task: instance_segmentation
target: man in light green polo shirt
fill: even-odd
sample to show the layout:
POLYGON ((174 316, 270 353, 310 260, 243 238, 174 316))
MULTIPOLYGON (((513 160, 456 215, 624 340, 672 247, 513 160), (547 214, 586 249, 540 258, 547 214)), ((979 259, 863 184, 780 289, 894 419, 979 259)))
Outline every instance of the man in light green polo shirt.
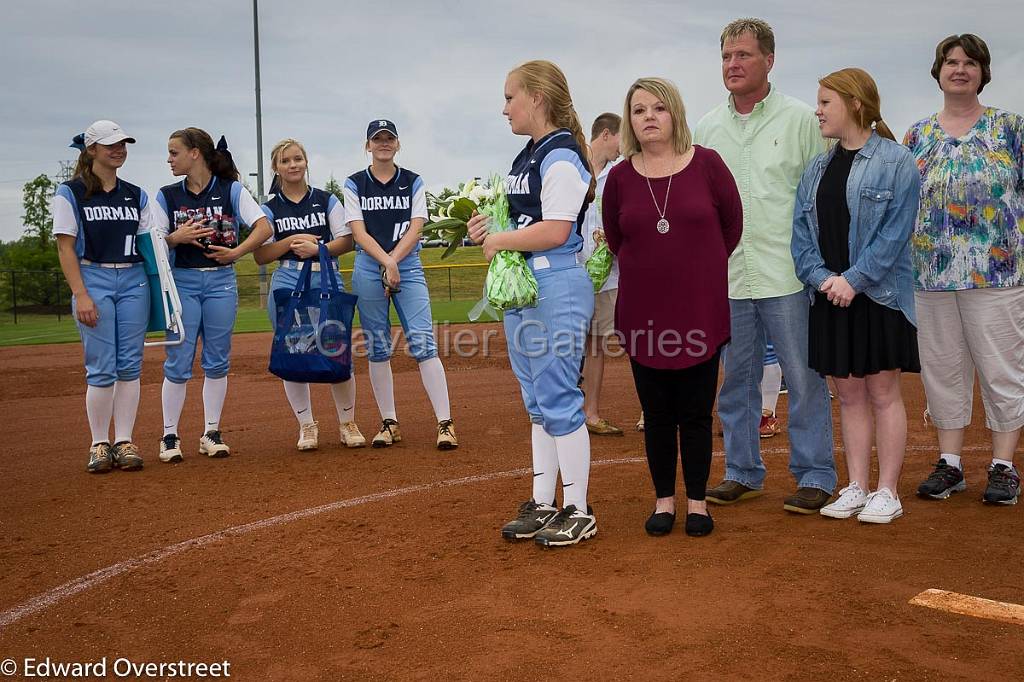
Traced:
POLYGON ((836 484, 829 396, 825 380, 808 367, 808 332, 809 298, 796 276, 790 249, 795 193, 804 168, 825 148, 812 108, 779 92, 769 84, 768 75, 774 64, 775 42, 771 27, 761 19, 739 19, 726 26, 721 37, 723 81, 731 96, 705 116, 695 127, 694 141, 719 153, 735 177, 745 211, 742 240, 729 259, 729 279, 732 337, 724 355, 724 378, 717 405, 725 434, 726 466, 724 482, 706 492, 709 503, 729 504, 761 494, 766 472, 760 453, 758 429, 762 412, 760 388, 767 335, 774 344, 789 390, 788 430, 791 444, 790 469, 796 480, 797 491, 785 500, 784 510, 813 515, 828 501, 836 484))

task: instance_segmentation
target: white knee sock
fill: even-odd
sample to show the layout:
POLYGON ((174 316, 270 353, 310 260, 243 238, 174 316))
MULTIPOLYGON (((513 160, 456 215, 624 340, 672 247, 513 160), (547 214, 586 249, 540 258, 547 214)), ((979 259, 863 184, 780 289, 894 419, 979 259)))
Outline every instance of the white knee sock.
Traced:
POLYGON ((764 366, 761 386, 762 400, 762 409, 767 410, 773 415, 775 414, 782 378, 782 370, 780 364, 777 363, 764 366))
POLYGON ((558 471, 559 463, 556 446, 555 438, 546 433, 541 425, 533 423, 532 428, 533 491, 533 499, 538 503, 551 505, 555 502, 555 491, 558 478, 558 471))
POLYGON ((587 509, 587 492, 590 468, 590 443, 589 434, 585 424, 574 432, 554 438, 563 485, 563 506, 575 505, 577 509, 585 513, 587 509))
POLYGON ((433 408, 437 421, 445 421, 451 418, 449 397, 445 371, 439 358, 435 357, 419 363, 419 368, 423 384, 433 408))
POLYGON ((289 403, 300 425, 310 423, 314 421, 312 413, 309 385, 306 383, 283 381, 284 389, 289 403))
POLYGON ((205 423, 204 432, 219 430, 222 410, 226 397, 228 380, 226 376, 214 379, 205 376, 203 390, 204 415, 205 423))
POLYGON ((380 412, 382 419, 393 419, 397 420, 394 397, 393 377, 390 360, 380 362, 369 362, 369 372, 372 390, 380 412))
POLYGON ((119 381, 115 383, 113 399, 115 442, 131 441, 134 426, 136 419, 140 395, 140 379, 129 381, 119 381))
POLYGON ((162 387, 162 407, 163 413, 164 435, 178 434, 178 425, 186 396, 187 383, 174 383, 165 378, 162 387))
POLYGON ((111 419, 113 411, 113 405, 115 386, 113 385, 102 387, 87 385, 86 400, 87 414, 91 431, 92 445, 103 442, 109 442, 109 432, 111 419))
POLYGON ((355 378, 354 375, 347 381, 331 385, 331 391, 340 425, 354 420, 354 412, 356 396, 356 391, 355 378))

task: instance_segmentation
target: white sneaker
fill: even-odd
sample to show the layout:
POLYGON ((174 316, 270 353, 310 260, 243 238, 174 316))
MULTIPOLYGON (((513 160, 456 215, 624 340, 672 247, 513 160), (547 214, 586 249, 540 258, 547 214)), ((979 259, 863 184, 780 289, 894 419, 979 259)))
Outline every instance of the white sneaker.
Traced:
POLYGON ((341 443, 348 448, 363 448, 366 444, 366 440, 354 421, 349 421, 340 425, 340 429, 341 443))
POLYGON ((857 515, 858 521, 869 523, 888 523, 903 515, 902 505, 890 490, 885 487, 868 494, 864 509, 857 515))
POLYGON ((301 451, 306 451, 318 449, 318 423, 314 421, 300 425, 300 433, 296 448, 301 451))
POLYGON ((834 501, 820 509, 820 514, 827 517, 839 519, 849 518, 864 509, 868 496, 855 481, 846 487, 839 491, 838 497, 834 501))
POLYGON ((199 447, 199 452, 213 458, 219 458, 228 457, 230 453, 230 448, 222 441, 220 430, 212 430, 207 432, 200 438, 199 447))
POLYGON ((173 463, 183 461, 183 456, 180 447, 180 440, 176 434, 168 434, 161 438, 159 450, 159 461, 166 463, 173 463))

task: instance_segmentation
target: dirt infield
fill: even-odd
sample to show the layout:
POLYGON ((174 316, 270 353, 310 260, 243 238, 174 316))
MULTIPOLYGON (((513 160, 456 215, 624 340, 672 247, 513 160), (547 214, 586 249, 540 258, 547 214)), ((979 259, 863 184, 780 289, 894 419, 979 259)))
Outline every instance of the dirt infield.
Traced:
MULTIPOLYGON (((185 463, 164 466, 155 458, 160 429, 161 350, 147 349, 136 438, 144 446, 145 470, 91 477, 84 470, 88 442, 80 345, 0 349, 0 408, 5 416, 0 453, 0 659, 46 658, 66 662, 94 661, 124 657, 136 662, 230 662, 231 678, 243 680, 818 679, 1024 679, 1024 627, 910 605, 909 600, 929 587, 1024 605, 1021 507, 984 508, 980 501, 989 454, 980 401, 967 440, 968 491, 943 502, 919 501, 912 493, 935 459, 934 433, 922 424, 923 395, 918 376, 903 378, 911 430, 901 491, 906 516, 888 527, 789 515, 780 506, 794 485, 786 469, 786 436, 762 441, 770 471, 765 496, 734 507, 713 509, 717 530, 708 538, 646 537, 642 525, 654 502, 640 434, 594 440, 590 497, 599 521, 598 537, 576 548, 549 550, 501 541, 497 530, 529 493, 529 428, 500 337, 490 358, 444 358, 461 449, 443 454, 432 448, 432 415, 413 360, 402 356, 394 361, 398 408, 405 441, 387 450, 342 450, 327 389, 314 387, 314 408, 321 424, 321 449, 313 454, 295 452, 296 425, 278 381, 265 371, 269 336, 237 335, 223 430, 233 456, 217 461, 186 452, 185 463)), ((620 426, 635 422, 638 406, 626 360, 618 358, 607 366, 603 412, 620 426)), ((201 381, 191 383, 180 434, 193 452, 201 424, 201 381)), ((378 418, 362 359, 357 363, 358 423, 369 436, 378 418)), ((713 483, 722 476, 722 456, 712 466, 713 483)))

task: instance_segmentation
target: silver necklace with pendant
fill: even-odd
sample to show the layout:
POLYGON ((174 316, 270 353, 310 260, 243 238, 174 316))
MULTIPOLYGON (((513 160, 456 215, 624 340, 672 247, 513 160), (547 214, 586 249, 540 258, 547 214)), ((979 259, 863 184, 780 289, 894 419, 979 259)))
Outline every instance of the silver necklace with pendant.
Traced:
POLYGON ((645 159, 641 153, 641 161, 643 165, 644 175, 646 181, 654 203, 656 210, 659 215, 659 219, 656 224, 657 231, 661 234, 669 233, 670 227, 669 221, 664 217, 667 211, 669 195, 672 181, 672 174, 669 175, 664 204, 664 209, 660 208, 656 198, 647 172, 645 159))

